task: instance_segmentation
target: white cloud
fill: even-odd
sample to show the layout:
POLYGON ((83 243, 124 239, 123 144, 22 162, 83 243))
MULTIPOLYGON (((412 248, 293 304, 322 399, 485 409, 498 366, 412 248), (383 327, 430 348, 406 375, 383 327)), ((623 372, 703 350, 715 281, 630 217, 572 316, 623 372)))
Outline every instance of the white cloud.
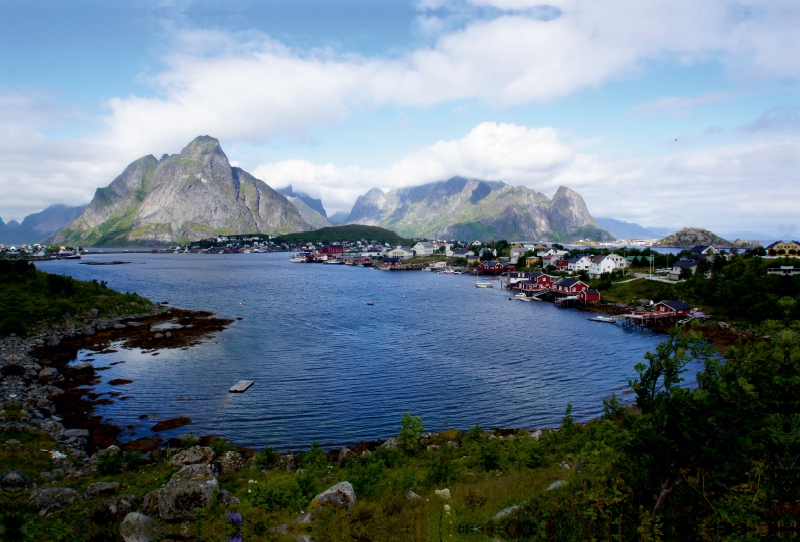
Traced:
POLYGON ((776 220, 791 221, 796 215, 795 203, 800 197, 800 138, 787 138, 713 147, 669 154, 609 159, 598 155, 575 152, 552 128, 530 128, 507 124, 482 123, 462 139, 441 142, 416 150, 385 169, 367 170, 357 167, 340 168, 332 164, 320 165, 298 160, 266 164, 255 169, 257 176, 273 186, 292 184, 298 189, 320 194, 327 209, 348 212, 357 196, 376 186, 384 190, 442 180, 456 175, 489 180, 502 180, 514 185, 524 185, 551 196, 561 184, 580 192, 594 216, 610 216, 649 225, 691 225, 728 230, 742 229, 744 223, 766 228, 776 220))
POLYGON ((654 101, 637 105, 630 109, 631 113, 648 115, 665 114, 675 117, 688 117, 692 108, 738 97, 736 93, 728 92, 715 92, 696 96, 670 97, 661 97, 654 101))

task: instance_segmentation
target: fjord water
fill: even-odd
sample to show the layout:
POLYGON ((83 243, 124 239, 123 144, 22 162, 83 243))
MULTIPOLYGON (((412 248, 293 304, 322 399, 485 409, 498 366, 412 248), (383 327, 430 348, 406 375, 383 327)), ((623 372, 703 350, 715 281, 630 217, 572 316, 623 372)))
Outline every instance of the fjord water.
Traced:
POLYGON ((114 402, 97 409, 107 420, 126 428, 121 440, 150 435, 154 421, 188 415, 194 423, 162 435, 185 433, 220 435, 244 445, 290 449, 306 447, 313 441, 340 444, 395 435, 403 412, 418 414, 430 430, 469 426, 538 428, 557 426, 570 402, 577 420, 586 420, 602 413, 602 398, 625 390, 645 352, 654 349, 664 336, 586 320, 592 313, 544 303, 509 301, 510 292, 499 288, 477 289, 471 276, 414 272, 387 272, 357 267, 291 263, 286 253, 223 255, 177 254, 108 254, 87 256, 83 261, 125 260, 128 265, 90 266, 69 260, 37 263, 43 271, 66 274, 81 280, 105 280, 115 290, 136 292, 155 301, 168 301, 174 306, 215 312, 222 317, 243 318, 206 342, 188 349, 160 350, 159 355, 124 349, 107 355, 83 350, 76 362, 86 360, 103 369, 97 392, 117 394, 114 402), (245 394, 228 394, 228 388, 242 378, 256 382, 245 394), (114 388, 106 383, 118 377, 134 383, 114 388))

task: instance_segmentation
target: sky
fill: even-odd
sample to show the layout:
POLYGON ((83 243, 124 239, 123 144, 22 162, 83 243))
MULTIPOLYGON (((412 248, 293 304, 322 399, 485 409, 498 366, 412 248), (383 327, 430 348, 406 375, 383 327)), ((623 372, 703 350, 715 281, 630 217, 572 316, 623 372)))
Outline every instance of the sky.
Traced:
POLYGON ((357 197, 375 186, 386 190, 463 176, 527 186, 551 197, 561 184, 580 192, 592 214, 654 226, 698 226, 721 232, 750 231, 774 235, 800 233, 800 4, 795 1, 661 0, 556 0, 545 4, 532 0, 168 0, 75 1, 31 0, 0 3, 0 218, 19 220, 54 203, 76 205, 90 202, 96 188, 108 185, 130 162, 147 154, 177 153, 198 134, 217 137, 230 160, 277 189, 289 184, 322 200, 328 212, 349 211, 357 197))

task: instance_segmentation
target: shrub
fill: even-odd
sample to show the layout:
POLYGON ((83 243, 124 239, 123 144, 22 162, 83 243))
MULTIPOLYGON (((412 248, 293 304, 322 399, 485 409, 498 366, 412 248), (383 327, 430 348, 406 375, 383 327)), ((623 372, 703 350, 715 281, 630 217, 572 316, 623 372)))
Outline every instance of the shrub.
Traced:
POLYGON ((263 468, 267 468, 273 466, 276 462, 277 458, 277 454, 275 450, 268 446, 266 446, 255 455, 254 461, 256 465, 263 468))
POLYGON ((235 451, 236 447, 224 439, 215 437, 210 441, 209 447, 213 450, 217 457, 221 456, 228 451, 235 451))
POLYGON ((250 491, 250 501, 252 505, 264 508, 267 512, 282 508, 289 509, 299 509, 304 505, 303 498, 303 493, 298 482, 299 476, 291 477, 278 477, 266 478, 259 484, 251 484, 250 491))
POLYGON ((479 463, 485 471, 495 470, 501 467, 503 455, 502 444, 500 440, 495 438, 494 439, 490 438, 483 441, 479 444, 477 452, 479 463))
POLYGON ((414 416, 410 413, 405 413, 401 421, 401 427, 397 437, 402 448, 407 452, 412 452, 418 449, 420 445, 418 441, 424 427, 421 418, 414 416))
POLYGON ((440 452, 436 454, 431 462, 427 477, 430 484, 437 485, 448 484, 458 478, 458 469, 453 460, 453 455, 449 448, 445 448, 440 452))
POLYGON ((124 465, 124 460, 122 454, 118 452, 112 452, 98 457, 97 470, 99 474, 104 475, 118 474, 122 472, 124 465))

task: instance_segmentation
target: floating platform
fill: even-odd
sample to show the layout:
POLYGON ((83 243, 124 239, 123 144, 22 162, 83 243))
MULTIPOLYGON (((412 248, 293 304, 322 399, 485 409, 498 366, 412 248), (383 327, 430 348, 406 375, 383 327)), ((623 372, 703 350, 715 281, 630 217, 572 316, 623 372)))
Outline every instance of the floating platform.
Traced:
POLYGON ((229 393, 243 393, 253 385, 254 381, 245 380, 241 380, 229 389, 229 393))

